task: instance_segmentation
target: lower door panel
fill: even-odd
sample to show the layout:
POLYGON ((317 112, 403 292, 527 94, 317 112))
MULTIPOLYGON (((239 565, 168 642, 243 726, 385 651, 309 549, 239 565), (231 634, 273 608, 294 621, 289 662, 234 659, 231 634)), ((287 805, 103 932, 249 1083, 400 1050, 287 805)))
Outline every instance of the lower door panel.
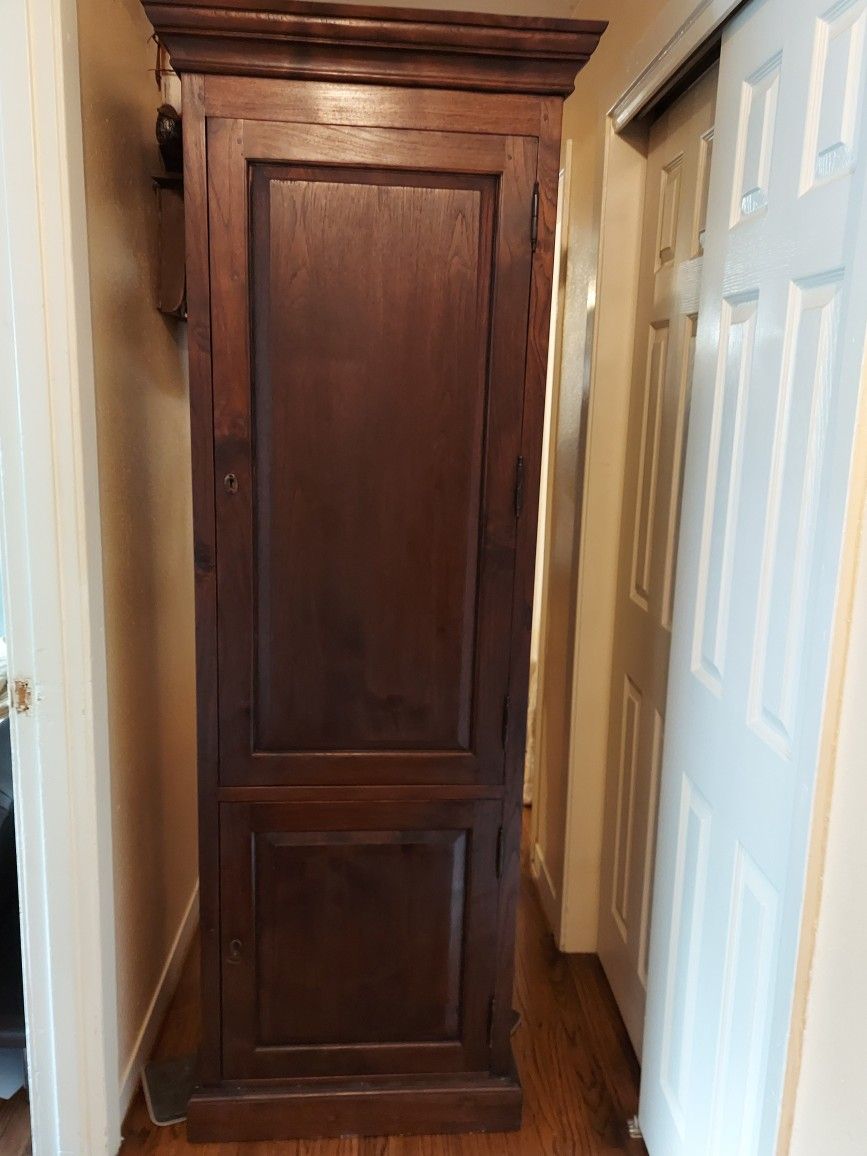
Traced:
POLYGON ((221 809, 221 910, 224 1077, 245 1079, 477 1071, 488 1068, 488 1014, 493 987, 496 934, 498 801, 417 803, 225 803, 221 809))

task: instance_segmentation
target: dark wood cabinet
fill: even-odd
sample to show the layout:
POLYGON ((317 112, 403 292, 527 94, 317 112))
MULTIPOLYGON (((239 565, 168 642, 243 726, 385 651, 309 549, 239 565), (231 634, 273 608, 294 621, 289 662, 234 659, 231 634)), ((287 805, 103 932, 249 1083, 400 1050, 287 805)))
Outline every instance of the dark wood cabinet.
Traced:
POLYGON ((203 999, 200 1084, 190 1105, 189 1131, 196 1140, 516 1128, 522 1102, 509 1044, 529 634, 562 98, 603 31, 599 24, 287 2, 208 5, 166 0, 144 5, 183 79, 197 607, 203 999))

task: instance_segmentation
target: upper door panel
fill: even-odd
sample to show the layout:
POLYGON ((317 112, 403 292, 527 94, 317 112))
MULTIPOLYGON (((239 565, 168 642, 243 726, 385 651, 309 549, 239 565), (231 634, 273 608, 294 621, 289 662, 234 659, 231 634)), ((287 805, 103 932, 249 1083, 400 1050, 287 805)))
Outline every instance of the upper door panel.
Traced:
POLYGON ((252 223, 254 347, 252 438, 254 447, 255 648, 254 748, 261 751, 433 749, 466 751, 470 749, 488 335, 494 183, 490 177, 395 173, 268 165, 252 168, 252 223))
POLYGON ((217 498, 221 772, 223 783, 498 782, 503 776, 503 707, 508 687, 515 539, 515 483, 523 401, 524 349, 530 277, 530 208, 535 170, 534 139, 216 120, 208 126, 217 498))

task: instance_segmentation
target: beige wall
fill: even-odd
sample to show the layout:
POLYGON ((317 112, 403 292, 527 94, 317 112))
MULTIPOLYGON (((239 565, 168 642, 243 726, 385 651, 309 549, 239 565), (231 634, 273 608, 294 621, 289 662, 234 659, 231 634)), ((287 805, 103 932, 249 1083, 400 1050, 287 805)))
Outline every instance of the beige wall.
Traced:
MULTIPOLYGON (((555 451, 545 661, 541 679, 537 836, 534 861, 541 870, 540 888, 561 946, 568 951, 595 951, 616 572, 637 273, 644 166, 641 148, 611 133, 608 112, 700 5, 697 0, 671 0, 661 5, 642 0, 580 0, 572 15, 609 20, 609 27, 594 57, 578 78, 574 95, 565 103, 564 138, 573 140, 566 309, 564 318, 562 384, 558 426, 552 438, 555 451)), ((724 0, 711 0, 710 9, 730 7, 724 0)))
MULTIPOLYGON (((867 1103, 863 1091, 864 1058, 863 1025, 867 1020, 867 922, 864 917, 864 898, 867 893, 867 850, 864 838, 864 817, 867 812, 867 731, 863 723, 867 689, 867 506, 861 521, 861 546, 839 728, 836 739, 830 812, 824 861, 820 866, 820 900, 802 1038, 798 1039, 800 1072, 791 1106, 794 1115, 789 1156, 812 1156, 825 1152, 840 1156, 853 1156, 864 1152, 867 1133, 867 1103)), ((826 802, 820 786, 816 812, 822 816, 826 802)), ((784 1111, 784 1134, 790 1123, 784 1111)))
POLYGON ((156 54, 139 0, 78 0, 81 79, 96 384, 105 589, 117 933, 120 1077, 126 1075, 165 963, 196 884, 193 613, 188 401, 185 376, 184 325, 165 319, 155 310, 156 210, 150 175, 162 171, 152 132, 159 95, 153 72, 156 54))

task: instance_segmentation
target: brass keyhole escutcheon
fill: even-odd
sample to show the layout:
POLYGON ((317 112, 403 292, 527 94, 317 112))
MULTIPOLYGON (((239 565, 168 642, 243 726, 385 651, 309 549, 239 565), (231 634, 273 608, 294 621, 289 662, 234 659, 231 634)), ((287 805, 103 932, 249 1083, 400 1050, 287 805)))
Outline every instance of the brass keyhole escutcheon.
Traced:
POLYGON ((237 493, 239 488, 239 484, 237 476, 233 473, 228 473, 224 479, 224 487, 228 493, 233 494, 237 493))

